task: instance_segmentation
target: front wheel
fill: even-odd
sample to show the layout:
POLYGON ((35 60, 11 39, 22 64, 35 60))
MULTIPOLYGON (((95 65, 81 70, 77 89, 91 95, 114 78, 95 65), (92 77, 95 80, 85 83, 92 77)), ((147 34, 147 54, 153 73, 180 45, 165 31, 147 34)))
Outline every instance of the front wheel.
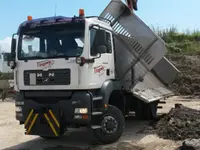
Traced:
POLYGON ((147 104, 139 100, 137 106, 135 113, 137 119, 142 120, 155 120, 157 117, 157 104, 158 106, 157 102, 154 102, 147 104))
POLYGON ((94 135, 97 139, 99 141, 104 144, 109 144, 114 142, 118 140, 121 136, 124 130, 125 124, 125 119, 121 111, 117 108, 115 106, 109 105, 107 109, 108 110, 105 110, 101 118, 100 117, 101 128, 99 129, 94 129, 94 135))

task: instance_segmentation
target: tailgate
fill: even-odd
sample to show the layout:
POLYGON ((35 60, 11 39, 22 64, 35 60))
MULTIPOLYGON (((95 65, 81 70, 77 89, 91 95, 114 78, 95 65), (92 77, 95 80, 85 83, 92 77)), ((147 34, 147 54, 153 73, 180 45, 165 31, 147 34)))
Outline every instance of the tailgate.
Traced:
POLYGON ((170 89, 169 91, 168 87, 163 84, 159 79, 154 76, 152 72, 148 72, 144 78, 145 79, 141 82, 138 82, 138 84, 136 84, 132 90, 132 92, 134 95, 135 96, 146 103, 148 103, 159 100, 166 97, 174 95, 174 94, 170 89))

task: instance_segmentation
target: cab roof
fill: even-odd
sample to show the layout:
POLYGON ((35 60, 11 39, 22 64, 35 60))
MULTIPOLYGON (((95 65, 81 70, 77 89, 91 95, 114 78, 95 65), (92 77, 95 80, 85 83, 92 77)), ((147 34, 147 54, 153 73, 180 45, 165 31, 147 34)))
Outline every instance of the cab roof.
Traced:
POLYGON ((112 29, 109 24, 106 20, 103 19, 105 18, 101 18, 94 16, 83 17, 79 17, 73 16, 75 17, 56 16, 51 16, 53 17, 47 17, 35 19, 25 21, 19 25, 18 32, 16 33, 20 33, 22 29, 28 27, 26 28, 31 28, 31 27, 33 28, 39 26, 55 24, 69 23, 72 22, 82 23, 86 21, 84 20, 88 20, 88 22, 96 24, 99 24, 104 27, 111 30, 112 29))
POLYGON ((68 23, 73 21, 78 22, 84 22, 85 20, 85 18, 83 17, 72 17, 56 16, 51 16, 53 17, 49 17, 34 19, 25 21, 22 23, 20 25, 18 29, 18 33, 20 32, 22 28, 29 27, 34 27, 42 25, 54 24, 58 23, 62 24, 63 23, 68 23))

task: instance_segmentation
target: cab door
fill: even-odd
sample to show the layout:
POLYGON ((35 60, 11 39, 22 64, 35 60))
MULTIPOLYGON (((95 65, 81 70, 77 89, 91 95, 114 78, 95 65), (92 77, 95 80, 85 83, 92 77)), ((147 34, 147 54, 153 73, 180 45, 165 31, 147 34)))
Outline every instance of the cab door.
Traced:
POLYGON ((113 45, 112 32, 108 30, 96 28, 91 28, 90 31, 90 57, 95 59, 94 63, 89 65, 91 66, 89 68, 91 77, 90 78, 90 82, 91 86, 96 86, 98 87, 102 85, 106 80, 113 79, 114 77, 114 62, 113 45))

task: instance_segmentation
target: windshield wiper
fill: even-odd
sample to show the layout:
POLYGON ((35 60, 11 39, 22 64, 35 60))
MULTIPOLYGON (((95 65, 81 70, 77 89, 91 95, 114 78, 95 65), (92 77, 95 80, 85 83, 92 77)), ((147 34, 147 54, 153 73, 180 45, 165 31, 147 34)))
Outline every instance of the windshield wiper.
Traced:
POLYGON ((67 61, 69 58, 69 56, 65 55, 54 55, 47 58, 53 58, 51 59, 56 58, 65 58, 67 61))
POLYGON ((28 62, 28 60, 42 59, 48 59, 61 58, 65 58, 67 61, 69 58, 69 56, 63 55, 55 55, 53 56, 44 56, 46 57, 40 56, 36 56, 28 57, 24 57, 24 61, 27 62, 28 62))
POLYGON ((31 57, 24 57, 24 61, 27 62, 28 62, 28 60, 43 59, 48 57, 37 56, 33 56, 31 57))

